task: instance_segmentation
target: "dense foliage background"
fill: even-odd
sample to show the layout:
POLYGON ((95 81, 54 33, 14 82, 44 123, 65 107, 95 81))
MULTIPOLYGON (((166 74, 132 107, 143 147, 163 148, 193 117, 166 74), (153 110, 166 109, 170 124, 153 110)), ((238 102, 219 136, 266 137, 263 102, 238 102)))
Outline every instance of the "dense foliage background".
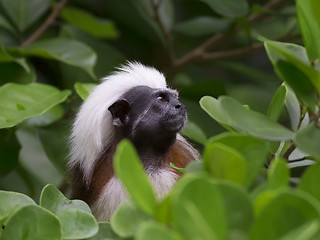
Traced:
POLYGON ((175 0, 116 0, 112 1, 94 0, 89 1, 81 0, 0 0, 0 189, 23 193, 0 191, 0 223, 3 227, 0 235, 4 239, 121 239, 126 238, 149 239, 209 239, 317 239, 320 235, 320 190, 318 186, 320 167, 316 163, 320 158, 319 102, 320 84, 320 16, 320 3, 316 0, 175 0), (69 201, 53 184, 68 196, 68 180, 66 173, 68 146, 67 140, 72 120, 77 108, 100 79, 128 60, 141 62, 155 67, 164 72, 169 85, 179 90, 181 99, 188 108, 189 122, 183 133, 203 152, 203 161, 189 166, 184 176, 164 201, 157 202, 138 161, 133 161, 135 154, 130 143, 124 142, 119 149, 116 160, 118 165, 132 163, 133 175, 122 172, 120 166, 115 170, 130 192, 132 200, 122 205, 109 223, 96 223, 86 204, 80 201, 69 201), (125 184, 137 178, 146 184, 137 188, 125 184), (35 222, 30 228, 27 222, 35 222))

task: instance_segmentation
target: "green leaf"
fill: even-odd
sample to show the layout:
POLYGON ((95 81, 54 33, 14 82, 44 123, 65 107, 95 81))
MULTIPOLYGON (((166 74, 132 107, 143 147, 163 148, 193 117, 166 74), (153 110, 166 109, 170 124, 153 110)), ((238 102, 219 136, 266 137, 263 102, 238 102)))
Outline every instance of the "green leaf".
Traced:
POLYGON ((308 94, 312 93, 313 87, 314 86, 320 94, 320 73, 313 69, 307 55, 305 48, 294 44, 289 43, 285 43, 273 41, 265 41, 265 48, 278 76, 284 81, 286 81, 289 85, 296 93, 300 97, 305 96, 306 98, 308 94))
POLYGON ((18 157, 20 149, 20 145, 14 133, 14 129, 1 129, 0 132, 0 162, 0 176, 9 173, 17 167, 18 163, 18 157))
POLYGON ((120 240, 120 237, 119 237, 113 232, 109 223, 107 222, 99 222, 98 224, 99 228, 98 233, 92 237, 91 237, 85 240, 120 240))
POLYGON ((71 209, 80 210, 84 212, 91 213, 91 211, 88 205, 84 202, 80 200, 70 200, 65 197, 57 188, 50 184, 47 184, 43 189, 41 193, 40 200, 40 205, 55 214, 56 214, 62 211, 71 209))
POLYGON ((26 119, 23 123, 24 126, 39 127, 45 127, 54 123, 62 118, 66 112, 64 108, 61 104, 60 104, 53 107, 47 111, 43 114, 39 116, 33 117, 26 119))
POLYGON ((249 11, 249 6, 246 0, 226 0, 222 1, 218 0, 200 0, 203 2, 207 4, 214 11, 224 16, 233 18, 244 17, 249 11))
POLYGON ((5 223, 8 218, 13 215, 19 210, 24 207, 30 205, 35 205, 35 203, 31 198, 26 195, 20 193, 5 191, 1 191, 0 189, 0 225, 1 227, 3 223, 5 223))
POLYGON ((298 185, 298 188, 310 194, 320 201, 320 191, 319 187, 320 173, 320 165, 318 162, 317 164, 310 166, 309 166, 303 174, 300 181, 298 185))
POLYGON ((0 16, 0 28, 2 28, 8 31, 12 34, 15 35, 17 34, 16 31, 9 21, 1 15, 0 16))
POLYGON ((276 196, 264 207, 254 223, 252 228, 251 235, 250 239, 255 240, 269 240, 278 239, 293 230, 303 225, 307 222, 315 219, 319 219, 319 211, 312 199, 305 195, 301 192, 293 192, 285 191, 280 193, 276 196))
POLYGON ((5 227, 2 234, 2 240, 11 240, 15 239, 32 240, 38 239, 55 240, 61 240, 62 234, 61 225, 57 217, 50 212, 36 205, 28 206, 22 208, 11 217, 5 227))
POLYGON ((0 61, 1 63, 12 62, 16 62, 18 64, 28 73, 30 72, 30 69, 25 59, 23 58, 15 58, 10 55, 2 45, 0 41, 0 61))
POLYGON ((203 96, 205 97, 201 98, 200 103, 201 108, 206 112, 214 119, 221 124, 231 126, 231 122, 229 122, 228 117, 222 108, 220 104, 220 101, 212 97, 208 96, 203 96))
POLYGON ((296 131, 299 125, 301 112, 300 109, 300 105, 298 100, 292 89, 288 86, 286 86, 287 90, 287 93, 285 105, 289 116, 290 118, 291 126, 292 130, 296 131))
POLYGON ((212 182, 207 179, 205 179, 198 177, 188 177, 187 176, 179 181, 175 188, 175 195, 173 195, 173 221, 172 219, 173 226, 186 240, 203 239, 211 240, 218 239, 226 239, 227 230, 227 222, 223 199, 217 186, 212 182))
POLYGON ((121 237, 125 238, 128 237, 132 237, 136 232, 139 227, 145 222, 150 221, 150 217, 148 216, 135 206, 132 202, 128 201, 124 201, 126 202, 121 203, 112 216, 110 220, 110 223, 112 228, 115 233, 121 237))
POLYGON ((286 98, 287 90, 286 86, 285 85, 281 85, 277 90, 273 97, 273 98, 268 109, 267 115, 271 120, 276 121, 278 120, 284 107, 286 98))
POLYGON ((207 139, 206 135, 205 134, 200 127, 195 124, 195 123, 188 121, 187 125, 186 126, 183 130, 182 134, 188 138, 194 141, 203 145, 206 143, 207 139))
POLYGON ((294 142, 299 149, 317 158, 320 158, 320 128, 313 123, 299 129, 295 136, 294 142))
POLYGON ((232 181, 240 184, 244 183, 245 178, 247 170, 246 167, 246 162, 242 154, 232 148, 220 143, 212 142, 206 146, 203 157, 204 164, 209 172, 211 173, 213 177, 220 179, 224 179, 232 181))
POLYGON ((8 83, 0 87, 0 128, 11 127, 17 124, 23 120, 30 117, 40 115, 42 114, 54 106, 66 100, 66 98, 72 93, 68 90, 60 91, 54 87, 44 84, 34 83, 23 85, 16 84, 12 83, 8 83))
POLYGON ((69 209, 61 211, 57 214, 62 226, 63 239, 81 239, 91 237, 95 235, 98 231, 98 225, 93 215, 81 210, 75 209, 69 209))
POLYGON ((2 0, 2 4, 6 12, 9 16, 12 21, 19 30, 21 32, 22 32, 28 28, 32 24, 48 10, 50 6, 51 0, 2 0))
POLYGON ((233 133, 225 133, 210 139, 209 142, 214 142, 223 144, 232 148, 238 151, 244 158, 246 162, 246 166, 247 170, 246 173, 245 186, 249 187, 255 179, 267 159, 268 153, 268 146, 266 142, 262 140, 249 135, 233 133))
POLYGON ((229 27, 231 23, 231 21, 226 19, 217 18, 205 16, 201 16, 184 22, 179 23, 174 26, 174 30, 179 33, 189 36, 194 37, 208 35, 222 31, 229 27))
POLYGON ((300 26, 301 31, 305 46, 306 46, 308 55, 310 60, 313 61, 320 58, 320 44, 318 40, 320 39, 320 18, 318 12, 320 8, 320 4, 318 0, 296 0, 298 21, 300 26))
POLYGON ((81 29, 95 37, 99 38, 103 38, 112 39, 118 38, 119 34, 115 26, 114 22, 104 19, 100 19, 91 14, 90 12, 82 10, 77 8, 71 7, 64 7, 60 14, 60 17, 67 22, 81 29))
MULTIPOLYGON (((80 29, 69 25, 64 25, 60 32, 60 36, 80 41, 84 43, 95 51, 97 55, 97 61, 94 67, 94 72, 97 77, 97 79, 101 79, 112 71, 113 71, 115 66, 119 66, 125 62, 125 57, 116 49, 108 43, 99 39, 93 37, 93 36, 86 33, 80 29)), ((65 64, 61 64, 61 69, 63 78, 64 88, 72 88, 76 82, 87 83, 92 82, 92 78, 87 74, 75 67, 65 64)))
POLYGON ((248 231, 254 218, 253 215, 253 208, 252 203, 247 192, 240 186, 231 182, 227 182, 223 181, 224 182, 218 182, 217 185, 219 188, 225 207, 227 220, 228 230, 229 235, 233 232, 240 232, 243 234, 247 234, 248 231))
POLYGON ((89 83, 80 83, 78 82, 74 84, 74 87, 78 95, 80 96, 82 100, 86 100, 86 99, 89 95, 91 91, 97 84, 89 83))
POLYGON ((280 158, 276 158, 278 159, 274 159, 271 163, 268 172, 268 183, 269 189, 275 190, 285 186, 288 186, 289 182, 289 169, 288 169, 286 160, 280 158))
POLYGON ((137 153, 132 144, 127 140, 122 140, 118 146, 114 158, 114 169, 117 176, 121 181, 124 186, 133 200, 141 210, 150 215, 153 215, 157 204, 157 202, 153 188, 151 183, 145 172, 141 162, 140 161, 137 153))
POLYGON ((169 230, 164 226, 158 223, 153 222, 149 222, 144 224, 139 228, 137 233, 135 239, 140 240, 151 240, 149 239, 156 240, 178 240, 180 239, 179 236, 172 231, 169 230))
POLYGON ((227 125, 240 131, 245 132, 257 137, 268 140, 275 141, 288 140, 293 138, 293 132, 279 124, 271 120, 263 114, 256 112, 250 110, 243 106, 233 98, 226 96, 221 97, 217 100, 211 97, 205 96, 200 100, 200 104, 203 109, 213 118, 217 121, 222 124, 227 125))
POLYGON ((26 63, 28 68, 28 71, 19 64, 20 63, 14 62, 4 62, 0 64, 0 73, 1 71, 0 79, 0 83, 1 85, 5 83, 11 82, 16 83, 24 83, 22 84, 28 83, 35 82, 37 77, 36 74, 34 66, 28 63, 26 63))
POLYGON ((277 82, 280 80, 272 73, 270 73, 266 71, 264 71, 240 62, 223 62, 218 64, 221 65, 233 71, 237 74, 240 74, 254 81, 259 82, 264 82, 268 83, 273 82, 277 82))
POLYGON ((52 39, 39 41, 34 43, 27 47, 23 49, 19 49, 13 48, 9 51, 20 54, 24 56, 35 56, 43 58, 55 59, 55 60, 74 66, 81 68, 87 72, 91 77, 95 79, 93 68, 96 62, 96 53, 90 48, 86 45, 81 42, 74 40, 59 38, 54 38, 52 39))
POLYGON ((309 240, 318 239, 319 237, 320 223, 318 220, 314 220, 307 223, 306 223, 300 227, 291 231, 287 234, 279 239, 280 240, 309 240))
POLYGON ((67 171, 67 163, 69 150, 68 143, 68 138, 70 131, 70 121, 64 121, 60 121, 52 124, 48 126, 40 128, 37 128, 37 133, 43 147, 48 158, 55 167, 63 176, 67 171))

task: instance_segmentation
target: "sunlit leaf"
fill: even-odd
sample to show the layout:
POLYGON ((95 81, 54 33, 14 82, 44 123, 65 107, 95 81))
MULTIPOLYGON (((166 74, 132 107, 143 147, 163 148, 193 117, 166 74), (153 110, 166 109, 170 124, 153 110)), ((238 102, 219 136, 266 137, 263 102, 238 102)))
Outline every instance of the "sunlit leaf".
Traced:
POLYGON ((23 120, 30 117, 40 115, 49 109, 58 104, 66 100, 66 98, 72 93, 68 90, 60 91, 54 87, 49 85, 34 83, 23 85, 16 84, 12 83, 8 83, 0 87, 0 128, 11 127, 17 124, 23 120))

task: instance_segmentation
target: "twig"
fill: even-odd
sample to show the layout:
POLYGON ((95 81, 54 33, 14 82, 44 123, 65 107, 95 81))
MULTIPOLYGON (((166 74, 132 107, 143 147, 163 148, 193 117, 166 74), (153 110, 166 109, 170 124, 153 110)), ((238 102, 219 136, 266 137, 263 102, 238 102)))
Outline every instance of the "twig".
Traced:
MULTIPOLYGON (((231 38, 240 30, 240 26, 235 26, 233 29, 225 33, 219 33, 214 35, 208 39, 203 43, 180 58, 179 59, 175 59, 174 64, 174 71, 176 72, 190 64, 197 61, 202 60, 206 60, 219 59, 221 56, 223 59, 233 57, 233 52, 236 56, 240 55, 244 55, 251 52, 259 49, 263 47, 261 44, 254 44, 250 46, 243 48, 240 50, 232 50, 224 52, 226 56, 223 55, 222 52, 218 53, 208 53, 214 46, 215 48, 227 40, 231 38)), ((264 8, 269 10, 277 8, 284 4, 288 0, 271 0, 263 6, 264 8)), ((264 16, 266 14, 252 14, 247 17, 249 23, 255 22, 264 16)))
POLYGON ((153 8, 154 14, 154 19, 157 23, 165 39, 167 45, 169 58, 171 64, 173 64, 175 60, 175 54, 174 47, 171 35, 171 33, 167 30, 162 21, 159 14, 159 8, 161 4, 163 1, 154 0, 150 0, 153 8))
POLYGON ((289 162, 289 157, 290 155, 296 148, 295 144, 292 142, 284 153, 282 157, 288 160, 289 162))
POLYGON ((60 0, 60 1, 54 8, 51 13, 48 17, 38 29, 26 40, 19 46, 24 47, 28 46, 37 40, 49 27, 53 24, 55 20, 58 16, 65 5, 67 4, 68 0, 60 0))

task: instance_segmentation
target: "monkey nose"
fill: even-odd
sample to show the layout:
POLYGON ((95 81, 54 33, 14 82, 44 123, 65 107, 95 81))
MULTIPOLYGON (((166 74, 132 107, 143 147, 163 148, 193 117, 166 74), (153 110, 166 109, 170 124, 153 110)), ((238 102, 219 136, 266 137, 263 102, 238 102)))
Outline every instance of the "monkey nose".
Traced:
POLYGON ((177 109, 181 108, 181 104, 179 103, 175 105, 176 110, 177 109))

